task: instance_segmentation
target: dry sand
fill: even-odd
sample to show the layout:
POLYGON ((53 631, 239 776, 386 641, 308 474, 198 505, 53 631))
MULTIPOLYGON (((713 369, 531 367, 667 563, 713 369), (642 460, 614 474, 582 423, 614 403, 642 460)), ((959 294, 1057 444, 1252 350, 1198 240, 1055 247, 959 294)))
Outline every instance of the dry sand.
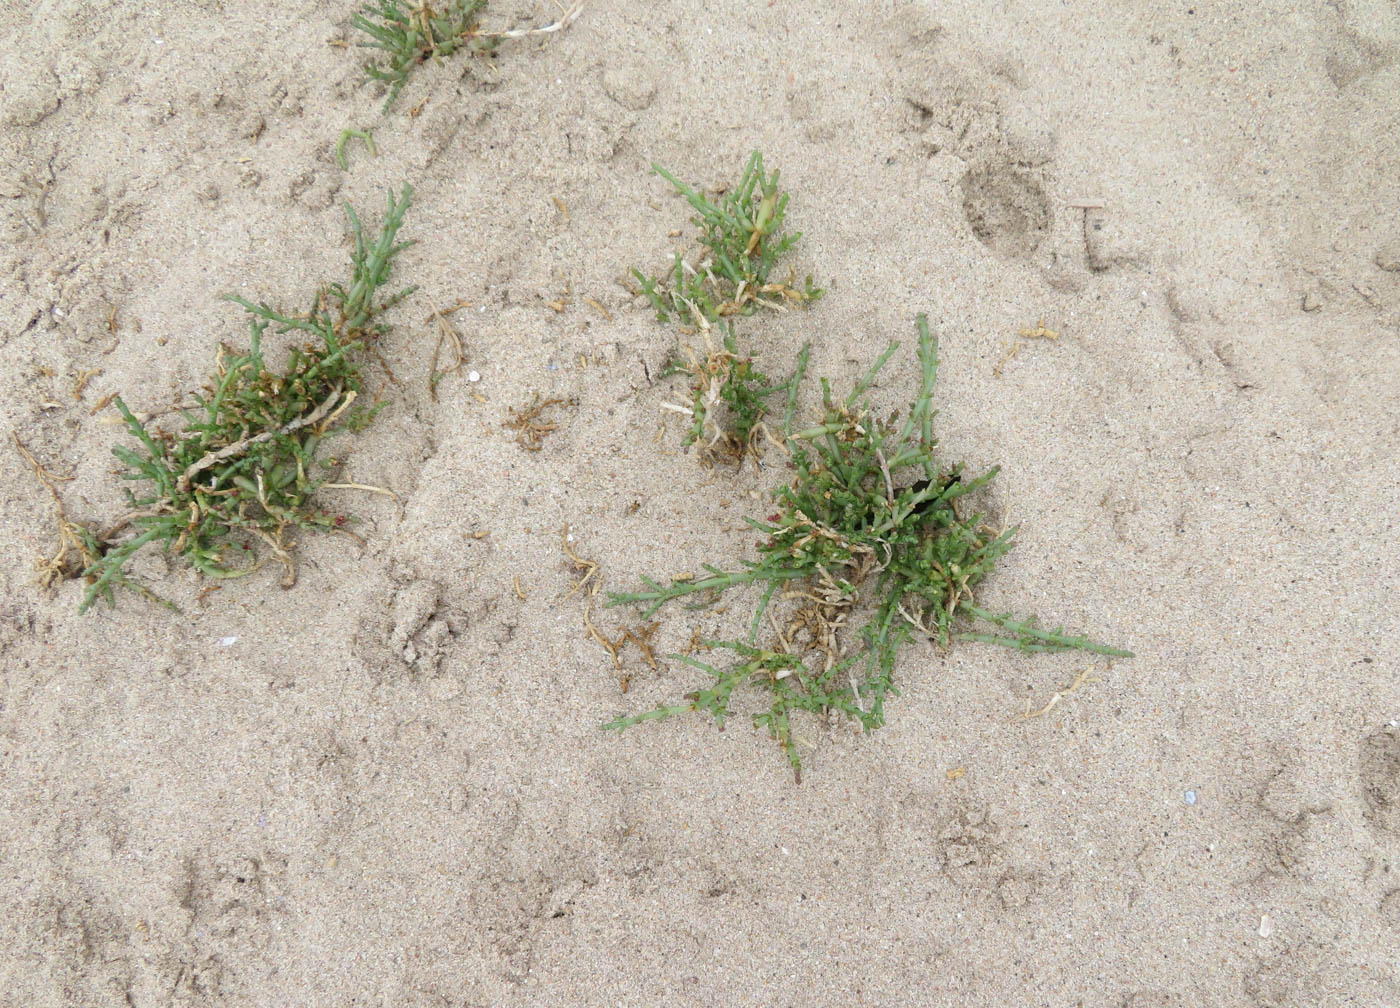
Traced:
MULTIPOLYGON (((1171 1006, 1400 1005, 1400 637, 1395 630, 1400 558, 1400 12, 1392 1, 920 4, 593 2, 566 33, 420 69, 392 115, 342 47, 354 3, 49 1, 5 14, 0 72, 0 331, 5 425, 58 473, 71 516, 101 525, 122 511, 109 448, 124 438, 93 406, 113 391, 150 410, 201 383, 217 343, 247 337, 228 290, 297 307, 344 269, 344 199, 377 224, 386 186, 416 187, 397 276, 424 289, 393 315, 391 404, 348 461, 353 479, 394 488, 400 500, 338 492, 369 544, 303 536, 300 584, 283 592, 272 569, 206 597, 180 565, 145 560, 141 571, 185 609, 178 618, 133 596, 79 618, 80 582, 39 593, 31 564, 54 545, 54 507, 11 444, 0 450, 3 686, 0 695, 0 1005, 920 1005, 1171 1006), (602 720, 694 689, 700 676, 673 660, 654 673, 629 648, 627 696, 604 650, 586 637, 559 531, 567 524, 609 589, 743 555, 772 473, 705 474, 658 423, 681 380, 656 380, 677 339, 616 282, 630 265, 663 265, 688 212, 647 169, 653 160, 706 185, 733 178, 753 147, 783 171, 797 261, 831 289, 813 311, 751 320, 746 333, 775 373, 811 338, 814 370, 848 383, 924 310, 942 339, 938 427, 947 457, 1005 466, 990 503, 1022 523, 1021 543, 984 587, 982 600, 1135 648, 1134 661, 1036 658, 981 645, 909 648, 885 730, 864 738, 843 725, 802 727, 808 770, 797 786, 772 745, 739 722, 721 736, 699 717, 604 735, 602 720), (473 303, 456 318, 480 382, 449 378, 428 398, 429 300, 473 303), (539 453, 524 453, 501 424, 534 393, 578 399, 539 453), (1016 721, 1088 666, 1095 680, 1035 720, 1016 721), (353 141, 341 171, 333 142, 347 125, 374 129, 378 158, 353 141), (1062 338, 1030 343, 997 370, 1017 332, 1042 320, 1062 338)), ((665 611, 656 649, 678 651, 700 623, 733 634, 729 616, 665 611)), ((493 2, 491 26, 541 25, 553 7, 493 2)), ((907 402, 915 369, 901 354, 879 386, 881 402, 907 402)), ((611 609, 594 620, 616 634, 636 615, 611 609)))

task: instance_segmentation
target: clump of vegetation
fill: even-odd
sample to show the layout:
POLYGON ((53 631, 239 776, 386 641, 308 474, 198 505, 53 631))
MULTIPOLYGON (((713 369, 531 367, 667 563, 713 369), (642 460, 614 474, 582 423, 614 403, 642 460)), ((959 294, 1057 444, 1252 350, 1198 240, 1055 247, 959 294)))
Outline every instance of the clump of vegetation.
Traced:
POLYGON ((726 328, 721 345, 716 346, 708 329, 704 331, 705 353, 702 358, 691 346, 683 346, 684 362, 675 364, 668 373, 683 373, 691 376, 690 405, 664 404, 664 408, 687 415, 692 422, 682 443, 686 446, 698 444, 702 460, 727 457, 737 460, 747 455, 757 459, 759 455, 759 436, 768 429, 762 420, 767 413, 767 398, 788 389, 789 383, 774 385, 755 365, 753 357, 739 351, 731 324, 726 328))
POLYGON ((767 397, 786 391, 788 384, 772 384, 755 366, 751 355, 739 350, 732 318, 752 314, 762 307, 778 310, 810 304, 824 294, 808 277, 800 288, 791 275, 785 283, 771 278, 780 258, 796 244, 802 233, 786 234, 782 231, 789 195, 779 190, 779 171, 766 172, 760 151, 753 152, 738 185, 721 194, 716 203, 656 164, 652 168, 686 198, 696 212, 693 222, 700 230, 701 253, 692 264, 677 253, 670 273, 649 278, 638 269, 632 270, 661 322, 679 321, 686 333, 700 333, 704 342, 703 352, 684 345, 682 358, 668 373, 685 373, 692 379, 690 404, 667 406, 692 418, 684 445, 699 444, 701 460, 758 454, 756 438, 763 431, 767 397), (717 345, 712 331, 721 326, 723 333, 717 345))
POLYGON ((431 59, 439 62, 463 50, 476 53, 490 52, 503 40, 563 31, 582 10, 582 0, 577 0, 563 12, 558 21, 544 27, 485 32, 480 25, 480 15, 487 5, 487 0, 448 0, 439 13, 428 3, 406 8, 397 0, 377 0, 367 4, 350 19, 351 27, 369 36, 369 40, 356 43, 361 47, 381 50, 386 55, 382 62, 370 62, 365 68, 368 78, 384 82, 390 87, 383 111, 391 109, 415 68, 431 59))
POLYGON ((488 0, 450 0, 441 13, 434 12, 429 5, 406 8, 396 0, 376 0, 351 17, 351 26, 369 36, 370 40, 357 43, 361 47, 378 49, 387 54, 383 61, 365 64, 367 77, 386 83, 390 89, 384 105, 385 112, 395 103, 413 69, 430 59, 440 61, 464 48, 476 52, 488 51, 496 46, 496 39, 480 34, 479 16, 488 0))
POLYGON ((844 399, 834 399, 828 380, 822 379, 823 414, 814 426, 792 430, 798 387, 807 369, 805 347, 791 383, 784 431, 797 475, 776 493, 777 511, 765 521, 747 520, 764 537, 755 559, 730 572, 705 564, 706 576, 681 578, 666 586, 645 578, 645 591, 611 594, 609 605, 635 604, 647 619, 668 602, 695 594, 713 600, 732 587, 757 584, 762 590, 744 640, 708 640, 703 646, 732 654, 732 664, 722 668, 684 654, 671 656, 714 677, 714 685, 689 694, 683 702, 617 718, 604 728, 617 730, 687 712, 709 713, 723 729, 737 691, 747 684, 767 693, 766 705, 751 717, 777 741, 800 781, 801 764, 791 725, 794 714, 841 715, 859 722, 867 732, 884 725, 885 698, 897 693, 893 678, 896 655, 917 634, 946 648, 954 640, 984 641, 1030 652, 1087 651, 1110 656, 1131 656, 1128 652, 981 606, 973 591, 1011 547, 1016 528, 994 529, 967 508, 965 498, 994 479, 997 468, 969 479, 959 465, 943 466, 935 456, 932 399, 938 352, 923 314, 917 320, 921 383, 906 419, 877 417, 866 395, 899 344, 893 342, 844 399), (767 615, 771 636, 761 648, 757 641, 767 615))
POLYGON ((697 211, 692 221, 700 230, 701 255, 691 264, 678 252, 669 274, 649 278, 638 269, 632 271, 656 310, 659 321, 668 322, 674 315, 685 326, 702 328, 731 315, 750 315, 760 307, 779 308, 807 305, 824 294, 808 277, 800 288, 791 275, 786 282, 771 279, 778 260, 798 242, 802 233, 784 234, 782 228, 789 196, 779 191, 779 172, 765 173, 761 152, 753 152, 738 185, 721 194, 717 203, 654 163, 653 171, 668 181, 697 211))
POLYGON ((129 575, 128 564, 139 551, 153 543, 186 559, 199 573, 212 578, 241 577, 260 568, 262 549, 284 565, 284 586, 296 580, 289 529, 348 533, 346 519, 315 507, 312 498, 318 489, 346 485, 331 483, 339 459, 318 457, 324 441, 338 423, 359 431, 379 408, 362 404, 361 357, 376 354, 375 343, 389 330, 379 316, 415 290, 414 286, 376 301, 396 255, 413 243, 396 241, 413 193, 407 185, 397 199, 391 191, 379 238, 370 245, 351 206, 345 205, 354 241, 349 282, 323 287, 305 315, 290 315, 228 294, 251 315, 249 348, 234 355, 220 345, 213 374, 192 408, 181 409, 185 427, 174 435, 147 427, 118 396, 114 401, 137 445, 112 449, 124 466, 120 478, 145 487, 141 494, 126 490, 131 511, 104 533, 83 532, 89 587, 81 607, 85 612, 99 597, 114 604, 114 588, 130 587, 152 596, 129 575), (263 335, 275 323, 277 333, 306 333, 311 340, 292 349, 284 368, 271 370, 263 357, 263 335))

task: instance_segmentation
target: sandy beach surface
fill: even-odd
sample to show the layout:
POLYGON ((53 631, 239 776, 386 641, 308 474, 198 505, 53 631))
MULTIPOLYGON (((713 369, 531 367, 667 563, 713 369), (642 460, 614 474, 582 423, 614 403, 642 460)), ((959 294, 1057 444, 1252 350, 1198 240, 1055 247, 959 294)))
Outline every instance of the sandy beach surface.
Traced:
MULTIPOLYGON (((1400 10, 1394 2, 864 3, 590 1, 568 29, 421 66, 389 113, 348 28, 355 2, 41 0, 0 13, 0 481, 0 1006, 1015 1005, 1142 1008, 1400 1005, 1400 10), (695 247, 688 209, 650 165, 709 187, 734 180, 754 148, 783 173, 796 268, 828 289, 811 309, 744 319, 742 336, 776 376, 810 340, 813 372, 847 388, 893 337, 904 341, 873 394, 894 409, 917 387, 913 317, 925 311, 941 343, 936 426, 944 458, 1002 472, 980 503, 1022 530, 978 600, 1133 649, 1130 661, 916 641, 901 654, 886 727, 868 736, 841 721, 801 723, 802 782, 747 719, 763 694, 742 698, 726 732, 697 716, 606 734, 599 725, 702 687, 705 675, 671 658, 695 633, 741 635, 752 594, 707 611, 664 608, 652 638, 657 668, 629 644, 618 668, 584 623, 614 638, 641 623, 637 611, 592 605, 566 544, 608 592, 753 555, 755 518, 787 471, 770 446, 765 467, 702 469, 665 404, 685 397, 684 379, 661 376, 683 339, 620 281, 695 247), (216 590, 157 553, 136 568, 181 614, 128 594, 79 616, 80 578, 40 591, 34 563, 57 549, 57 507, 14 441, 54 474, 68 518, 101 527, 124 512, 111 446, 128 443, 107 396, 156 414, 205 381, 219 343, 244 346, 248 326, 225 292, 299 309, 347 267, 345 200, 377 228, 387 188, 414 187, 394 280, 421 290, 389 314, 387 407, 346 455, 344 479, 394 492, 321 491, 363 539, 298 535, 298 584, 283 590, 275 565, 216 590), (452 318, 470 360, 429 394, 434 310, 467 302, 452 318), (536 395, 561 399, 539 451, 524 451, 505 421, 536 395)), ((551 4, 505 0, 487 7, 487 29, 539 28, 559 15, 551 4)))

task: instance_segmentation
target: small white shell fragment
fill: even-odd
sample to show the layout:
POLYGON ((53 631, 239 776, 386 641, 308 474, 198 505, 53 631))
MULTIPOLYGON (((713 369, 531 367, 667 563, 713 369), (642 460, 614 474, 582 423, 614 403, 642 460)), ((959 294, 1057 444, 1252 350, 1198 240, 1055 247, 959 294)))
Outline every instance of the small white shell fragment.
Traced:
POLYGON ((237 636, 227 636, 218 639, 217 644, 222 647, 228 647, 237 642, 238 638, 237 636))
POLYGON ((1261 916, 1258 933, 1261 938, 1269 938, 1273 933, 1273 925, 1270 915, 1266 913, 1261 916))
POLYGON ((469 382, 475 383, 480 381, 481 377, 478 371, 473 370, 469 372, 467 377, 469 382))

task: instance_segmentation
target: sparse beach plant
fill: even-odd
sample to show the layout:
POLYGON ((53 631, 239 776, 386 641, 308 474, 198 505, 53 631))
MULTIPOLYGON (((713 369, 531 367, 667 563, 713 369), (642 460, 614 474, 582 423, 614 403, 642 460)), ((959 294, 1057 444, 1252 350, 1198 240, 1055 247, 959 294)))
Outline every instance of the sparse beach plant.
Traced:
POLYGON ((328 488, 378 489, 332 482, 340 460, 322 451, 333 428, 363 429, 379 407, 363 402, 362 363, 388 329, 381 314, 417 289, 413 286, 386 297, 379 296, 397 254, 413 243, 396 240, 413 193, 407 185, 397 198, 391 191, 378 239, 370 243, 352 207, 345 205, 353 239, 350 279, 320 289, 306 314, 292 315, 227 294, 251 316, 249 348, 235 353, 220 345, 209 381, 190 407, 182 408, 183 428, 174 434, 161 431, 139 418, 119 396, 114 402, 136 444, 112 449, 124 467, 119 476, 142 489, 126 491, 130 511, 102 534, 83 530, 89 586, 81 607, 85 611, 99 598, 114 604, 114 588, 132 587, 153 598, 131 575, 128 565, 140 550, 153 545, 180 556, 204 576, 219 579, 238 577, 257 571, 269 554, 284 566, 284 586, 296 580, 290 532, 297 529, 345 533, 348 519, 316 505, 315 492, 328 488), (271 325, 278 334, 297 333, 307 341, 291 348, 284 367, 270 368, 264 356, 263 337, 271 325))
POLYGON ((663 323, 676 317, 683 325, 699 329, 728 316, 753 314, 759 307, 780 308, 806 305, 822 296, 823 291, 813 285, 810 275, 800 287, 793 276, 777 281, 772 276, 780 258, 800 241, 801 233, 784 234, 783 227, 789 195, 779 190, 779 170, 766 173, 761 152, 753 151, 738 185, 729 188, 712 200, 656 163, 652 170, 671 184, 697 212, 692 221, 700 231, 701 254, 690 263, 677 251, 670 271, 650 278, 637 268, 632 271, 663 323))
POLYGON ((933 391, 937 369, 937 345, 922 314, 917 318, 920 386, 904 420, 877 417, 867 395, 899 344, 892 343, 844 398, 834 398, 829 382, 822 378, 822 414, 817 424, 793 430, 798 388, 806 369, 806 347, 790 384, 784 430, 796 476, 776 493, 776 511, 764 521, 745 519, 762 537, 756 558, 728 571, 706 563, 705 574, 662 583, 645 578, 643 591, 611 594, 609 605, 635 604, 646 621, 668 602, 692 596, 712 602, 728 589, 752 584, 761 590, 744 639, 708 639, 702 646, 729 654, 729 664, 704 662, 690 655, 671 656, 714 677, 714 684, 690 694, 681 702, 618 718, 604 726, 613 731, 691 711, 709 714, 722 729, 741 686, 751 686, 768 696, 751 720, 776 740, 800 780, 801 763, 791 721, 797 712, 854 719, 868 732, 885 724, 885 698, 897 693, 893 674, 900 647, 918 635, 945 648, 957 640, 983 641, 1029 652, 1085 651, 1124 658, 1131 653, 985 607, 973 593, 1011 546, 1017 528, 993 528, 967 506, 970 495, 993 481, 997 468, 969 478, 960 465, 944 465, 935 454, 933 391))
POLYGON ((400 4, 398 0, 377 0, 366 5, 350 18, 351 27, 369 36, 369 40, 358 42, 358 46, 380 50, 384 56, 365 65, 367 77, 386 83, 389 89, 384 106, 385 112, 394 104, 414 69, 431 59, 439 61, 463 49, 480 52, 494 48, 497 40, 480 35, 479 16, 488 0, 449 0, 438 13, 426 4, 411 7, 400 4))
POLYGON ((383 109, 387 112, 398 98, 414 69, 430 60, 440 62, 460 51, 483 53, 493 50, 501 41, 561 31, 578 16, 583 6, 580 0, 563 9, 558 21, 543 27, 494 31, 482 30, 480 19, 488 0, 448 0, 438 9, 427 3, 407 7, 398 0, 373 0, 350 18, 351 27, 369 37, 355 44, 362 47, 380 50, 383 56, 365 66, 367 78, 384 82, 389 90, 383 109))
POLYGON ((757 368, 752 355, 741 349, 734 331, 734 318, 752 314, 762 307, 778 310, 808 305, 823 295, 808 276, 800 287, 790 275, 785 282, 772 278, 780 258, 798 242, 802 234, 782 232, 789 196, 779 188, 779 171, 766 172, 761 153, 754 150, 737 185, 711 199, 656 164, 652 170, 672 184, 697 213, 692 221, 699 229, 700 254, 690 263, 677 251, 671 270, 650 278, 637 268, 632 271, 661 322, 677 321, 685 334, 701 336, 701 348, 683 344, 680 358, 669 373, 685 373, 692 380, 689 405, 666 404, 665 408, 691 418, 684 445, 698 445, 700 459, 707 463, 717 458, 758 457, 757 437, 768 428, 763 424, 768 397, 787 391, 788 383, 772 384, 757 368))

